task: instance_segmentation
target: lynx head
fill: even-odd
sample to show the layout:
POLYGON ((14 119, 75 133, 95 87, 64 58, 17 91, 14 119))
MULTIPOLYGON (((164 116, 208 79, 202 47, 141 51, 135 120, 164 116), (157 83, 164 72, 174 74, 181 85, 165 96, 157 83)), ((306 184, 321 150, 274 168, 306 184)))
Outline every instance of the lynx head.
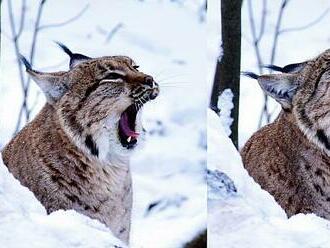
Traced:
POLYGON ((26 60, 22 59, 25 64, 27 72, 43 91, 49 104, 55 112, 61 126, 74 143, 87 154, 102 161, 106 162, 125 159, 128 151, 135 147, 139 141, 143 129, 141 125, 140 114, 142 106, 147 102, 156 98, 159 93, 159 87, 152 77, 138 70, 138 66, 129 57, 121 56, 108 56, 97 58, 90 58, 84 55, 73 53, 62 44, 62 48, 70 55, 70 70, 61 72, 45 73, 33 70, 26 60))
POLYGON ((265 93, 273 98, 280 103, 284 111, 292 114, 299 127, 313 143, 330 155, 330 48, 312 60, 296 64, 292 64, 284 67, 270 66, 268 67, 283 73, 258 76, 254 74, 248 74, 256 79, 265 93))

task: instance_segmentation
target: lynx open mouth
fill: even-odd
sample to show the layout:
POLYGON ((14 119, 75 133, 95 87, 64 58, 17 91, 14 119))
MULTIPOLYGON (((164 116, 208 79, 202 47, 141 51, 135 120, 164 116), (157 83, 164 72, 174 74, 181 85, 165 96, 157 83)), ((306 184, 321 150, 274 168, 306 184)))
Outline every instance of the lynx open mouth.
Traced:
POLYGON ((136 130, 137 115, 142 106, 147 102, 154 99, 158 96, 159 92, 159 88, 157 83, 154 83, 155 87, 152 89, 145 92, 143 96, 138 99, 135 99, 134 103, 129 106, 121 115, 118 125, 118 133, 119 139, 123 147, 130 149, 134 148, 137 143, 137 140, 140 134, 136 130))
POLYGON ((134 147, 137 143, 137 139, 139 135, 140 134, 135 131, 136 125, 136 120, 138 111, 139 111, 134 104, 132 105, 131 105, 122 113, 119 121, 118 128, 119 139, 123 147, 127 148, 128 149, 134 148, 134 147))

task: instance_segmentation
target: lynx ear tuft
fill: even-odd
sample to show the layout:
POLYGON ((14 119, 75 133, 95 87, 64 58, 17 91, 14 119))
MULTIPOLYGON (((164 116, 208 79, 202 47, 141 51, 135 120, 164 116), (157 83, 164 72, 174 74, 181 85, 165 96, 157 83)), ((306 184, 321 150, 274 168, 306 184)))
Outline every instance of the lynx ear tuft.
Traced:
POLYGON ((253 79, 256 79, 256 81, 259 77, 260 76, 252 72, 241 72, 242 75, 249 77, 253 79))
POLYGON ((69 48, 62 43, 57 41, 54 42, 57 44, 60 48, 63 48, 61 49, 71 57, 69 58, 71 58, 73 54, 69 48))
POLYGON ((296 73, 303 69, 307 62, 304 62, 300 63, 296 63, 287 65, 283 67, 281 67, 274 65, 265 65, 264 67, 272 70, 277 71, 284 73, 296 73))
POLYGON ((65 53, 69 55, 70 59, 70 69, 71 69, 80 64, 91 59, 91 58, 82 54, 77 53, 73 53, 69 48, 62 43, 60 42, 55 41, 55 42, 65 53))
POLYGON ((23 55, 19 55, 20 59, 20 61, 24 64, 26 71, 32 71, 32 66, 31 65, 23 55))
POLYGON ((284 72, 282 67, 281 67, 274 65, 265 65, 262 67, 269 69, 274 70, 272 71, 284 72))

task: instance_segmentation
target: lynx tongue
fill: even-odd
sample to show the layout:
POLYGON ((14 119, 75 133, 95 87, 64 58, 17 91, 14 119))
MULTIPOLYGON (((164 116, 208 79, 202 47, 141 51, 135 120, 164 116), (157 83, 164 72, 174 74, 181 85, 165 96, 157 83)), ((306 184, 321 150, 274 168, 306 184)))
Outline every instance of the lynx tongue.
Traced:
POLYGON ((139 136, 139 133, 137 133, 130 128, 129 121, 128 113, 126 112, 124 112, 121 117, 119 123, 120 127, 126 136, 129 138, 131 137, 136 138, 139 136))

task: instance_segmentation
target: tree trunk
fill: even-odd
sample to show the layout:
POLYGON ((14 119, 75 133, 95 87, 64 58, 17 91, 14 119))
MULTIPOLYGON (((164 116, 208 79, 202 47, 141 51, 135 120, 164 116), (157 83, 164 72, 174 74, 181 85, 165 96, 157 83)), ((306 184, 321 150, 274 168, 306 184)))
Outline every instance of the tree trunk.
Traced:
POLYGON ((184 248, 207 248, 207 232, 206 230, 201 233, 200 233, 191 241, 184 245, 184 248))
POLYGON ((234 107, 231 113, 231 117, 233 120, 231 127, 231 133, 230 137, 237 149, 238 147, 238 128, 239 106, 239 92, 240 70, 241 39, 241 12, 242 0, 221 0, 221 16, 222 40, 223 56, 219 59, 217 63, 212 92, 210 106, 209 107, 218 113, 222 111, 217 107, 219 95, 226 89, 231 89, 234 96, 233 101, 234 107))

